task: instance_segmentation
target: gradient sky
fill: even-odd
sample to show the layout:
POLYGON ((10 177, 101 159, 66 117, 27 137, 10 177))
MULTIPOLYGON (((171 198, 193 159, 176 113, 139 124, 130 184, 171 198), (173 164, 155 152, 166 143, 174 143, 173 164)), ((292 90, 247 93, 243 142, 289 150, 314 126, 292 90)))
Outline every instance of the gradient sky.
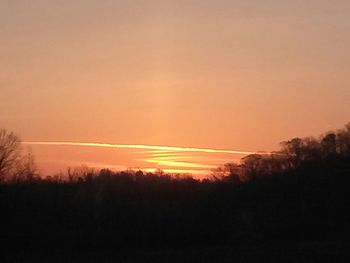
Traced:
MULTIPOLYGON (((278 148, 278 142, 292 137, 317 135, 331 129, 341 128, 350 118, 350 1, 346 0, 266 0, 236 1, 212 0, 143 1, 39 0, 1 0, 0 8, 0 127, 15 131, 26 141, 60 141, 101 142, 126 144, 164 145, 242 150, 247 151, 273 150, 278 148)), ((54 154, 54 149, 45 146, 40 148, 38 159, 54 154)), ((101 158, 96 151, 93 156, 101 158)))

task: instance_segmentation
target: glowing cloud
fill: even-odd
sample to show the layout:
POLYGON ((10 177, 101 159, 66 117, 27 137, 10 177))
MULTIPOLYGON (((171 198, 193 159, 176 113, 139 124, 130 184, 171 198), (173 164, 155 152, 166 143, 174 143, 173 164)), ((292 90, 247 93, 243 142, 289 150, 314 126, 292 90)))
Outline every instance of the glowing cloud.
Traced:
POLYGON ((231 150, 221 149, 199 148, 187 147, 165 146, 146 145, 130 144, 118 144, 100 143, 78 142, 23 142, 23 144, 30 145, 46 145, 77 146, 92 147, 115 148, 126 148, 137 149, 156 150, 169 151, 188 152, 192 152, 215 153, 239 154, 243 155, 254 154, 258 152, 243 151, 231 150))

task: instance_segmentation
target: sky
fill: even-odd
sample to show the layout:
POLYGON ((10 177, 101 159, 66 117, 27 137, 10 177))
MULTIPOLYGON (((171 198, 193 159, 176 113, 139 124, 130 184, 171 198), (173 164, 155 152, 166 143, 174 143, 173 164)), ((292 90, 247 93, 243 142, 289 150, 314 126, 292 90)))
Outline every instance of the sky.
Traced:
MULTIPOLYGON (((293 0, 250 0, 200 0, 163 0, 125 1, 59 0, 55 1, 37 0, 1 0, 0 8, 0 127, 16 132, 26 142, 88 142, 224 149, 254 152, 277 150, 280 141, 299 136, 316 136, 329 130, 343 127, 350 119, 350 2, 346 0, 293 0)), ((31 145, 40 165, 47 170, 79 163, 108 165, 118 167, 175 168, 154 161, 145 165, 144 160, 151 158, 154 150, 144 149, 146 156, 136 157, 134 152, 142 149, 105 149, 94 147, 31 145)), ((205 153, 182 152, 180 162, 191 162, 188 158, 200 158, 195 165, 215 165, 222 161, 238 159, 242 156, 210 153, 210 163, 205 153)), ((173 151, 166 159, 175 162, 179 151, 173 151)))

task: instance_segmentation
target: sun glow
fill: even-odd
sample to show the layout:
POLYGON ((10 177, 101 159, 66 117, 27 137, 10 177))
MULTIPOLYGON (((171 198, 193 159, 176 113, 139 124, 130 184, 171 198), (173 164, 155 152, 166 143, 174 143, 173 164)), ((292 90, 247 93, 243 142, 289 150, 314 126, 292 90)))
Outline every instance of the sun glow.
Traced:
POLYGON ((217 166, 201 164, 189 162, 179 161, 173 160, 169 160, 158 158, 151 158, 149 159, 144 159, 145 162, 154 163, 158 165, 175 167, 194 168, 202 168, 209 169, 214 168, 217 166))

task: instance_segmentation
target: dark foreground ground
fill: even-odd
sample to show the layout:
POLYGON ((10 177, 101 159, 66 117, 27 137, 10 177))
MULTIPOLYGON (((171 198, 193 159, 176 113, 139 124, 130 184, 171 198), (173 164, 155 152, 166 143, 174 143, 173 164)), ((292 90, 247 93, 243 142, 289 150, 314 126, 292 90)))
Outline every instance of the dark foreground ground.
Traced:
POLYGON ((1 250, 0 262, 82 262, 86 263, 93 262, 136 262, 140 263, 145 262, 235 262, 294 262, 298 263, 323 262, 349 262, 350 247, 350 243, 328 242, 321 242, 295 243, 291 242, 285 243, 276 243, 243 245, 214 247, 180 248, 145 249, 125 249, 105 250, 101 249, 97 250, 80 249, 72 248, 68 249, 30 250, 23 249, 1 250))
POLYGON ((187 176, 174 176, 161 173, 144 173, 140 171, 113 172, 109 170, 68 172, 68 179, 63 180, 58 177, 46 178, 29 176, 0 183, 0 262, 161 262, 296 262, 349 262, 350 242, 350 124, 344 130, 327 134, 319 140, 295 138, 287 142, 278 154, 262 155, 251 155, 244 158, 241 165, 231 164, 216 172, 213 180, 196 180, 187 176))

